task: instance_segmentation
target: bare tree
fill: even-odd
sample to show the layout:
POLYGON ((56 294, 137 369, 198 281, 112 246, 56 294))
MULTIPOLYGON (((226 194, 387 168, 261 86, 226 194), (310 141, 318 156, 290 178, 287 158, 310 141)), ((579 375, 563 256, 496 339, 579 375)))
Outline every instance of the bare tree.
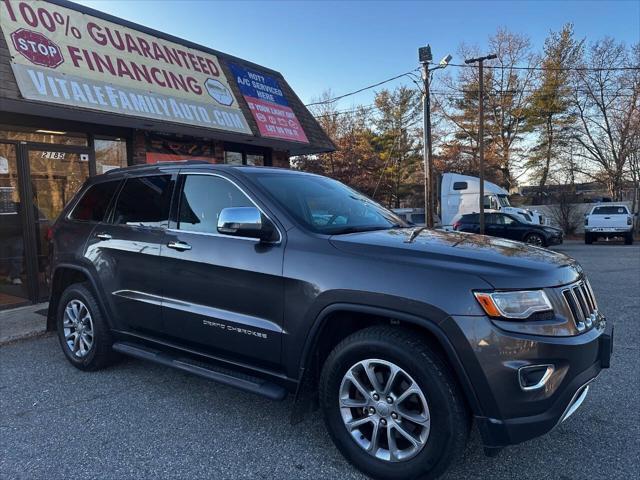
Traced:
POLYGON ((573 190, 573 186, 568 186, 559 192, 558 199, 558 203, 549 206, 550 215, 554 222, 559 225, 566 235, 574 235, 582 219, 581 218, 577 205, 579 200, 577 198, 573 190))
MULTIPOLYGON (((521 163, 524 143, 526 112, 535 78, 533 70, 520 67, 535 67, 540 59, 532 52, 529 37, 500 28, 489 40, 486 52, 497 53, 498 59, 486 63, 484 76, 485 90, 485 137, 483 141, 485 149, 485 166, 489 176, 508 189, 516 185, 516 171, 521 163)), ((462 68, 455 77, 445 76, 442 82, 446 92, 435 100, 443 115, 452 125, 454 132, 442 146, 442 154, 453 154, 452 161, 458 166, 466 163, 471 173, 477 169, 478 127, 478 71, 474 68, 462 68)), ((463 59, 479 55, 481 49, 462 44, 458 52, 463 59)))
POLYGON ((521 160, 517 155, 522 152, 521 143, 524 137, 524 129, 526 117, 525 113, 531 99, 531 89, 535 80, 533 67, 537 66, 540 58, 532 52, 529 38, 521 34, 510 32, 505 29, 499 29, 496 34, 489 39, 489 50, 498 56, 493 65, 500 68, 489 69, 489 90, 487 100, 487 108, 493 117, 493 121, 490 126, 494 140, 496 156, 503 174, 505 185, 508 189, 515 186, 516 182, 514 170, 521 160), (522 66, 531 67, 528 69, 518 69, 522 66))
POLYGON ((588 50, 581 69, 577 69, 574 79, 574 102, 578 119, 578 126, 575 133, 575 138, 581 148, 577 153, 583 160, 586 165, 582 172, 595 180, 602 181, 614 199, 620 199, 626 169, 634 147, 634 139, 637 134, 633 127, 638 115, 640 88, 640 74, 637 70, 623 69, 631 65, 639 66, 637 45, 631 52, 624 45, 608 37, 600 41, 593 43, 588 50))

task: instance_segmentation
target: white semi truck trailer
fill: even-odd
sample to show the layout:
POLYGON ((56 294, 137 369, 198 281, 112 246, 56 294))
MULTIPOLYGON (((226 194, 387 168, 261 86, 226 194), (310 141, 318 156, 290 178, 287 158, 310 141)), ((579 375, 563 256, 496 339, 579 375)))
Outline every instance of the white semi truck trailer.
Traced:
MULTIPOLYGON (((441 199, 440 208, 441 223, 444 228, 451 226, 458 217, 464 214, 479 212, 480 184, 479 178, 470 176, 452 173, 446 173, 442 175, 440 195, 441 199)), ((535 224, 547 224, 546 220, 540 213, 523 208, 511 206, 508 197, 508 192, 494 183, 484 181, 484 205, 485 211, 498 211, 515 215, 523 222, 535 224)))

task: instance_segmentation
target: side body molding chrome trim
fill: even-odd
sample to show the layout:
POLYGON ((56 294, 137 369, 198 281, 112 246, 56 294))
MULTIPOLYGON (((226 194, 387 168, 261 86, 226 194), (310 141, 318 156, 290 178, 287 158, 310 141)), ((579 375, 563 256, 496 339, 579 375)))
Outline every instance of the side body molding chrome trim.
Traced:
POLYGON ((223 321, 241 325, 249 326, 281 334, 287 333, 277 323, 261 318, 221 309, 198 304, 190 303, 175 299, 160 296, 138 291, 128 290, 119 290, 112 293, 114 295, 136 301, 144 302, 191 313, 205 317, 214 318, 223 321))

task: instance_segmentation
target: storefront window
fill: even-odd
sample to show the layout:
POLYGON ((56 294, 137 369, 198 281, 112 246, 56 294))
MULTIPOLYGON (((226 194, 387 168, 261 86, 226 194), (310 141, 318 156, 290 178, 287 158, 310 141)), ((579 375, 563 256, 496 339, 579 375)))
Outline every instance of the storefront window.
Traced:
POLYGON ((264 164, 264 156, 262 155, 248 154, 246 156, 246 163, 247 165, 258 166, 263 166, 264 164))
POLYGON ((225 164, 236 165, 242 165, 243 163, 243 156, 241 152, 228 151, 224 151, 224 162, 225 164))
POLYGON ((117 138, 112 140, 96 138, 94 142, 95 149, 96 169, 97 174, 101 174, 113 169, 127 166, 127 147, 125 141, 117 138))
POLYGON ((245 153, 237 151, 224 151, 224 164, 239 165, 262 166, 264 165, 264 155, 260 154, 253 154, 245 153))
POLYGON ((55 130, 51 129, 19 128, 0 125, 0 140, 7 140, 56 144, 60 145, 83 146, 87 146, 87 135, 85 134, 55 130))
POLYGON ((27 301, 26 281, 24 266, 24 244, 22 224, 20 219, 21 207, 18 185, 15 145, 0 144, 0 310, 27 301))

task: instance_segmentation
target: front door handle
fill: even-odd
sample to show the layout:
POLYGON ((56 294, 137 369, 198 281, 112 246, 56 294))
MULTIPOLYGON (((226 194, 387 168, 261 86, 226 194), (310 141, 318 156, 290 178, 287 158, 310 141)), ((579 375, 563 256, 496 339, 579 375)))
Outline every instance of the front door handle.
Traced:
POLYGON ((100 234, 96 234, 96 238, 100 239, 101 240, 108 240, 112 239, 112 236, 110 234, 106 233, 98 233, 100 234))
POLYGON ((192 246, 188 244, 183 242, 176 242, 172 241, 167 244, 167 247, 170 248, 180 251, 182 251, 191 250, 192 246))

